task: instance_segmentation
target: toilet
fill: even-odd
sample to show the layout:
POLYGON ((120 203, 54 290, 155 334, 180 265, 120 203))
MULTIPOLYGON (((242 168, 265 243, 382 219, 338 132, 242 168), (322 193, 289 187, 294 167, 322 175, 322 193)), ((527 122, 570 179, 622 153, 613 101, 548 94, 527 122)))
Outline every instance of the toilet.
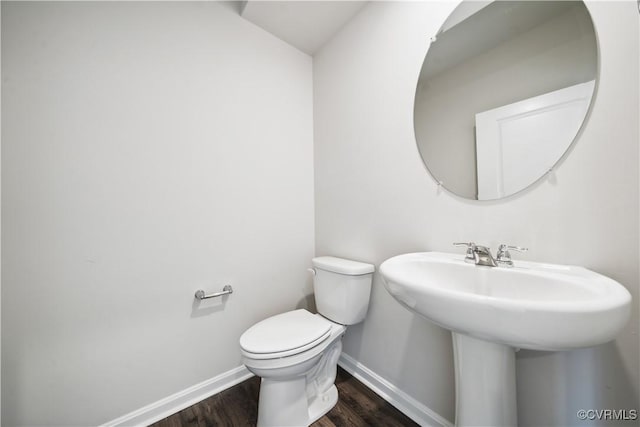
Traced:
POLYGON ((318 314, 313 314, 306 310, 300 309, 276 315, 261 321, 249 328, 240 338, 242 361, 248 370, 261 378, 257 427, 308 426, 324 415, 337 403, 338 393, 334 383, 337 371, 337 364, 342 348, 342 338, 348 325, 356 324, 364 320, 368 308, 374 265, 334 257, 324 256, 312 259, 315 298, 318 314))

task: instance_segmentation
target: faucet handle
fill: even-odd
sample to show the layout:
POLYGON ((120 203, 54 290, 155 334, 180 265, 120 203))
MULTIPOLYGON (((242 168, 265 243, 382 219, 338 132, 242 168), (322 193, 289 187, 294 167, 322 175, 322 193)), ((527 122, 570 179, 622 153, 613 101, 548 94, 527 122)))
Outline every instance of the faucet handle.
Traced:
POLYGON ((528 251, 528 248, 515 246, 503 244, 500 244, 498 248, 499 251, 503 250, 506 252, 508 252, 510 250, 514 250, 520 252, 524 252, 528 251))
POLYGON ((528 248, 521 247, 508 245, 504 244, 499 244, 498 250, 496 258, 496 262, 500 265, 508 267, 513 267, 513 263, 510 252, 511 250, 519 252, 524 252, 528 251, 528 248))
POLYGON ((454 241, 453 246, 461 246, 470 247, 475 246, 475 243, 473 242, 455 242, 454 241))
POLYGON ((465 258, 465 262, 472 263, 476 264, 475 263, 476 261, 476 257, 475 253, 476 249, 476 244, 473 242, 463 243, 465 242, 457 242, 452 245, 458 247, 463 246, 467 248, 465 258))

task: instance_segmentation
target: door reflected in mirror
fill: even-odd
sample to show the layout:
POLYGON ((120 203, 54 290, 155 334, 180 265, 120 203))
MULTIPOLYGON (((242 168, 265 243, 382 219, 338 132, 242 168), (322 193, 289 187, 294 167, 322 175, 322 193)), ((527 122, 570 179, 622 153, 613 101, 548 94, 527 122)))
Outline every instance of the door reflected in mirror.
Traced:
POLYGON ((515 194, 533 184, 553 168, 569 149, 585 122, 594 94, 598 65, 596 36, 591 18, 584 4, 576 1, 464 1, 454 10, 432 42, 422 67, 416 91, 414 110, 414 125, 419 152, 429 172, 449 191, 464 198, 479 200, 495 200, 515 194))

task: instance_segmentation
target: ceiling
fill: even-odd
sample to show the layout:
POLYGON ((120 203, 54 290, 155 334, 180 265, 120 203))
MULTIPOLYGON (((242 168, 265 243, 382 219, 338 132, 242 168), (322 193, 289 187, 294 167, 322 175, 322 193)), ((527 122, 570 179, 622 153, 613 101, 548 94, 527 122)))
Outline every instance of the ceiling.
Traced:
POLYGON ((365 6, 368 1, 275 1, 253 0, 245 2, 239 2, 239 11, 241 16, 309 55, 313 55, 365 6))

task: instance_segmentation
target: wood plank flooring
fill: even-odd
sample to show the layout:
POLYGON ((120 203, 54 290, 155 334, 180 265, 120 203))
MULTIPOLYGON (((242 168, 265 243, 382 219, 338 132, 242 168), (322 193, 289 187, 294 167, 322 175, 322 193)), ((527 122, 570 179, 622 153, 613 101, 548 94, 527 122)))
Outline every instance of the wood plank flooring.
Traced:
MULTIPOLYGON (((260 378, 254 377, 151 425, 155 427, 251 427, 256 425, 260 378)), ((312 427, 412 427, 418 425, 396 409, 341 368, 338 368, 336 383, 339 393, 339 400, 336 406, 328 413, 312 425, 312 427)))

